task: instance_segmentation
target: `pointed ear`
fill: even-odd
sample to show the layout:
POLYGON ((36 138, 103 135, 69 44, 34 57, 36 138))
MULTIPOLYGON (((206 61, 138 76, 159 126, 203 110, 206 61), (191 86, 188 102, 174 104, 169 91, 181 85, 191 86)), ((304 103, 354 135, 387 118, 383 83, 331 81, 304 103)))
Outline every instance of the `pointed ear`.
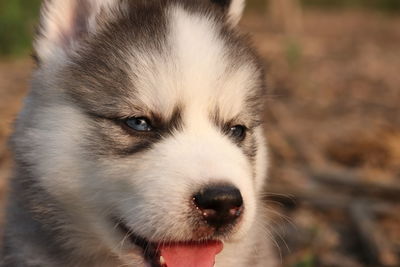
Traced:
POLYGON ((44 0, 41 11, 40 22, 36 39, 34 45, 36 56, 40 62, 55 59, 59 59, 66 56, 76 48, 82 40, 95 31, 98 23, 98 15, 110 16, 114 13, 112 11, 120 0, 44 0))
POLYGON ((225 9, 227 10, 228 17, 228 21, 232 26, 236 26, 240 20, 242 16, 244 10, 245 4, 245 0, 212 0, 210 1, 221 6, 225 9))

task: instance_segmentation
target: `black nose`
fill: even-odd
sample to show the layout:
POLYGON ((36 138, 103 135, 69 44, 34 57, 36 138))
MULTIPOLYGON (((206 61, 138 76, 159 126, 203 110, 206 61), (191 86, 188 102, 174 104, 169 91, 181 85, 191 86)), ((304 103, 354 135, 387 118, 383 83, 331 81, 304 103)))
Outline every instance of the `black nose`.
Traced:
POLYGON ((201 213, 206 222, 210 225, 218 228, 233 224, 240 216, 243 210, 243 201, 242 196, 240 192, 236 187, 228 185, 221 185, 217 186, 213 186, 207 187, 203 189, 194 196, 194 203, 201 213))

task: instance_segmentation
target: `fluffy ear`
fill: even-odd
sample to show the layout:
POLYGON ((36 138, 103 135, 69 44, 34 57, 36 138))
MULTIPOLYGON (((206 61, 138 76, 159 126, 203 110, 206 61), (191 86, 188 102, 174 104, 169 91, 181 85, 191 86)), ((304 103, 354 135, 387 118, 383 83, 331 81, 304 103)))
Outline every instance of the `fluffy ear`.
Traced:
POLYGON ((231 25, 236 26, 240 20, 242 16, 244 10, 245 4, 245 0, 211 0, 212 2, 221 6, 225 9, 227 10, 228 16, 228 21, 231 25))
POLYGON ((58 59, 67 55, 78 45, 80 41, 91 33, 95 31, 98 23, 98 15, 109 17, 113 15, 113 11, 120 0, 44 0, 42 5, 40 21, 37 37, 34 46, 37 58, 40 62, 54 59, 58 59))

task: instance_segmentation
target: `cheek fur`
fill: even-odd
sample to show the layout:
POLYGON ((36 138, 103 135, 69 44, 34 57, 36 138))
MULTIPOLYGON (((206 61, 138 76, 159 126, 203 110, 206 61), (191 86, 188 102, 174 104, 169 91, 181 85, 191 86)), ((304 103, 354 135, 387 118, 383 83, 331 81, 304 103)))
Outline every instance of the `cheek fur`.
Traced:
POLYGON ((117 206, 117 210, 134 226, 137 231, 145 236, 154 236, 169 235, 175 238, 182 239, 191 234, 193 227, 188 219, 193 211, 190 201, 194 194, 204 186, 217 182, 224 182, 234 184, 242 193, 246 207, 242 230, 251 226, 254 215, 256 203, 254 183, 251 164, 241 149, 217 133, 212 133, 207 136, 192 136, 186 133, 181 133, 154 144, 153 148, 147 151, 138 153, 130 158, 115 159, 103 162, 103 166, 114 178, 108 177, 114 184, 107 187, 115 190, 110 197, 117 206), (155 228, 143 228, 142 225, 153 225, 155 228))

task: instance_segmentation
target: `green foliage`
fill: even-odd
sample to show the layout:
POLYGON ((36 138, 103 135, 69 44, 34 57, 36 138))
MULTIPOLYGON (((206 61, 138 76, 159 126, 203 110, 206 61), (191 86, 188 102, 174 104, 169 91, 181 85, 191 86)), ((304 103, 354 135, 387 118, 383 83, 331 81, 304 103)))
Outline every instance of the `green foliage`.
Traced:
POLYGON ((373 0, 369 0, 367 1, 366 1, 369 6, 375 8, 388 11, 395 12, 395 11, 400 12, 400 1, 398 0, 384 0, 376 1, 378 0, 372 1, 373 0))
POLYGON ((333 8, 354 7, 358 7, 372 9, 382 10, 392 12, 400 12, 400 0, 300 0, 306 6, 311 6, 327 8, 333 8))
MULTIPOLYGON (((9 55, 15 55, 26 54, 30 49, 31 42, 39 12, 40 0, 0 0, 0 56, 9 55)), ((400 13, 400 0, 301 0, 305 6, 313 6, 327 8, 358 7, 362 7, 400 13)), ((264 10, 265 6, 265 0, 249 0, 249 7, 264 10)), ((298 54, 297 48, 289 46, 288 56, 290 61, 296 61, 298 54)))
POLYGON ((315 265, 315 260, 314 255, 310 254, 312 253, 306 253, 308 254, 304 255, 302 260, 294 265, 293 267, 314 267, 315 265))
MULTIPOLYGON (((306 7, 316 7, 326 9, 351 8, 363 8, 377 10, 381 10, 387 12, 396 13, 400 13, 400 0, 298 0, 306 7)), ((248 7, 253 9, 257 9, 263 11, 266 7, 266 2, 270 1, 272 0, 248 0, 248 7)))
POLYGON ((40 0, 0 0, 0 55, 14 55, 26 53, 29 49, 32 37, 39 12, 40 0))
POLYGON ((296 67, 301 60, 302 56, 302 47, 300 43, 295 38, 291 38, 287 40, 286 39, 285 46, 284 44, 286 51, 286 58, 289 65, 292 68, 296 67))

